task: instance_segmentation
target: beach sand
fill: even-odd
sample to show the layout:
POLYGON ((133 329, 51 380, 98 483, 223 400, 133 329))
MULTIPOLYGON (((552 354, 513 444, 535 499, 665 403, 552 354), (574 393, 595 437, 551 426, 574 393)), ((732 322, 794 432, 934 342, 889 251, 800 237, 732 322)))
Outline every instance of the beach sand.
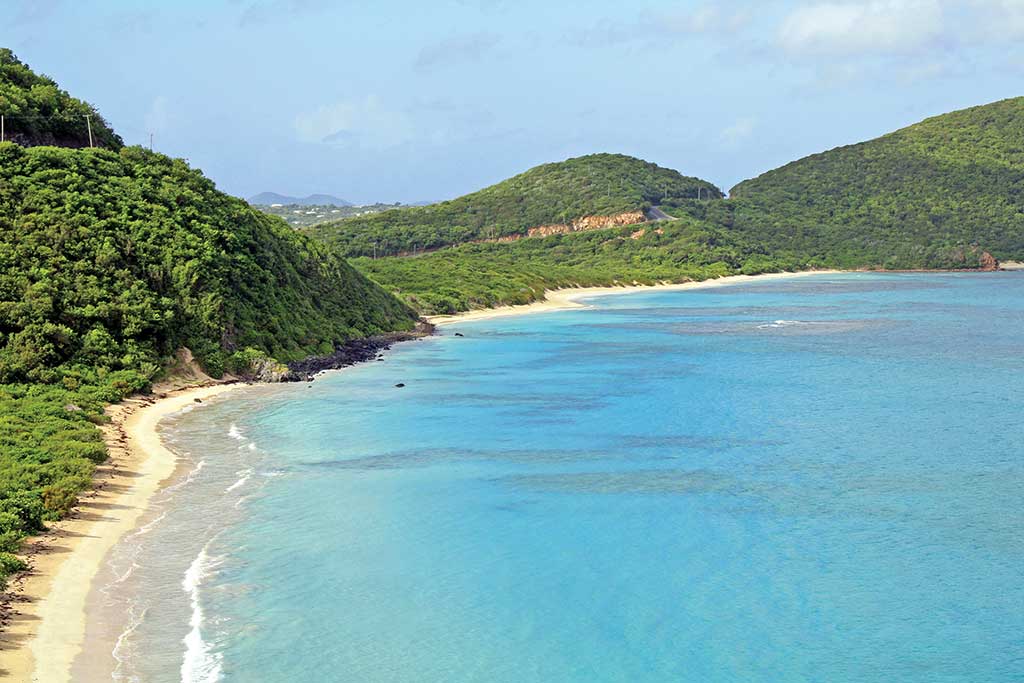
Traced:
POLYGON ((546 312, 586 307, 578 300, 598 296, 624 294, 634 292, 685 290, 701 289, 757 281, 792 278, 812 275, 835 274, 844 271, 830 270, 775 273, 755 275, 737 275, 705 280, 671 284, 599 287, 558 289, 545 292, 545 299, 528 304, 474 310, 452 315, 429 316, 426 320, 435 325, 441 325, 515 315, 546 312))
POLYGON ((105 556, 124 534, 133 529, 162 483, 174 474, 178 458, 162 444, 156 429, 161 419, 184 408, 240 386, 223 384, 172 391, 161 398, 135 397, 106 408, 113 421, 103 429, 111 458, 96 470, 95 488, 83 495, 70 518, 51 524, 47 532, 26 542, 26 554, 31 570, 12 580, 9 591, 12 595, 8 623, 0 637, 0 677, 14 681, 54 683, 70 680, 70 666, 81 648, 85 632, 87 597, 105 556))
MULTIPOLYGON (((70 680, 71 665, 81 649, 85 634, 87 597, 105 556, 124 535, 136 527, 152 497, 175 472, 177 457, 162 444, 156 428, 161 419, 194 403, 196 398, 203 400, 233 389, 239 384, 223 384, 170 391, 163 398, 135 397, 106 408, 113 421, 103 429, 111 458, 97 469, 95 488, 83 495, 72 517, 50 525, 48 532, 25 542, 31 570, 11 581, 10 591, 13 595, 8 623, 0 637, 0 676, 9 680, 54 683, 70 680)), ((833 273, 840 271, 809 271, 748 276, 730 276, 707 281, 647 286, 576 288, 548 291, 544 300, 527 305, 503 307, 430 318, 430 323, 441 324, 582 307, 580 298, 648 291, 700 289, 749 282, 833 273)))

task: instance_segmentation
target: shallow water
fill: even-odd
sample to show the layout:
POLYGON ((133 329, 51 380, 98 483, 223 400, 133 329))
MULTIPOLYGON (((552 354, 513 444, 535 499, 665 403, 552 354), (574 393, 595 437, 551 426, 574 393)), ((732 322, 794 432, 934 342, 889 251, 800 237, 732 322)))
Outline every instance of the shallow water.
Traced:
POLYGON ((707 289, 595 298, 591 309, 487 320, 443 328, 441 337, 397 346, 387 360, 324 376, 310 387, 257 388, 170 420, 164 432, 186 459, 187 475, 160 497, 148 525, 117 547, 101 597, 118 641, 118 680, 163 681, 772 681, 1018 681, 1024 679, 1024 466, 1018 445, 1024 432, 1024 278, 1016 274, 844 274, 707 289))

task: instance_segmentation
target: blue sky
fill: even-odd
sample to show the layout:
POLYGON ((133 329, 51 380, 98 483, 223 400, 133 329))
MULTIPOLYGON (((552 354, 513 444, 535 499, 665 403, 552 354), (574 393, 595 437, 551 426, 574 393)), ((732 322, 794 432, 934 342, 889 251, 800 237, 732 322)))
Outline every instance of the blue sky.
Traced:
POLYGON ((325 191, 356 202, 440 200, 474 190, 541 163, 597 151, 624 152, 707 179, 726 189, 743 179, 811 153, 876 136, 934 114, 1024 94, 1024 0, 887 0, 812 2, 765 0, 758 2, 470 0, 391 1, 249 0, 146 2, 75 0, 5 0, 0 40, 34 68, 53 77, 72 93, 95 104, 129 143, 144 143, 152 131, 157 150, 190 160, 227 191, 244 197, 266 189, 294 195, 325 191))

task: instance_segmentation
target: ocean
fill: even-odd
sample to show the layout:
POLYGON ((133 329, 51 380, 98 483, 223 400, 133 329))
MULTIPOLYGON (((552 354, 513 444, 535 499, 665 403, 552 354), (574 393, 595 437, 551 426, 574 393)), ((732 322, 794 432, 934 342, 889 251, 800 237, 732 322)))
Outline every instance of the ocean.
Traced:
POLYGON ((91 632, 117 635, 112 655, 117 681, 589 682, 604 681, 763 682, 1010 682, 1024 679, 1024 274, 850 274, 757 282, 688 291, 657 291, 592 298, 585 309, 473 321, 444 327, 436 337, 395 346, 382 361, 326 374, 312 384, 242 389, 165 421, 163 435, 183 459, 182 474, 158 497, 145 525, 119 543, 94 591, 91 632))

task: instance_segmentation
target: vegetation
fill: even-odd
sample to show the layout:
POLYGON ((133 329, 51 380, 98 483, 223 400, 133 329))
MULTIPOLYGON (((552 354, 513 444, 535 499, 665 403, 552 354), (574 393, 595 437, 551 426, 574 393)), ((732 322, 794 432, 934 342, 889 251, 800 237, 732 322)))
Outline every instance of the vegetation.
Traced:
POLYGON ((1024 98, 1015 98, 935 117, 869 142, 843 147, 802 159, 737 185, 731 192, 729 227, 775 251, 800 252, 837 267, 922 268, 952 268, 975 267, 983 250, 1002 260, 1024 258, 1024 98))
POLYGON ((302 228, 330 221, 335 221, 346 218, 364 216, 402 207, 402 204, 376 204, 360 206, 350 205, 316 204, 277 204, 271 205, 257 204, 250 202, 253 207, 269 215, 280 217, 293 227, 302 228))
POLYGON ((26 145, 59 145, 69 147, 89 147, 89 126, 91 126, 94 145, 116 149, 124 145, 121 138, 115 134, 92 106, 71 96, 48 77, 36 74, 7 48, 0 48, 0 115, 4 115, 4 139, 26 145))
POLYGON ((344 340, 413 327, 417 311, 448 314, 477 307, 531 302, 555 287, 671 282, 815 267, 976 267, 984 249, 1001 259, 1024 259, 1024 98, 939 116, 885 137, 803 159, 736 186, 727 201, 711 183, 629 157, 601 154, 547 164, 465 197, 424 207, 404 207, 303 228, 318 241, 218 190, 187 164, 135 147, 126 148, 91 106, 72 98, 49 79, 34 74, 7 50, 0 50, 0 113, 5 113, 5 135, 22 144, 0 143, 0 577, 22 566, 14 553, 23 537, 68 511, 106 453, 99 431, 104 405, 148 387, 177 349, 188 346, 209 374, 238 373, 271 357, 283 361, 330 352, 344 340), (657 205, 679 220, 499 242, 538 226, 647 210, 657 205), (87 120, 102 149, 67 149, 88 146, 87 120), (342 259, 352 255, 361 274, 342 259))
POLYGON ((702 197, 721 198, 721 192, 710 183, 624 155, 597 154, 539 166, 495 185, 457 199, 421 207, 411 207, 314 226, 308 231, 314 236, 333 245, 347 256, 392 255, 425 251, 462 243, 523 234, 530 228, 547 224, 564 223, 589 215, 605 216, 648 209, 651 205, 697 197, 699 188, 702 197))
POLYGON ((358 258, 352 264, 424 314, 444 314, 497 305, 527 303, 542 298, 546 289, 579 286, 604 286, 700 280, 738 273, 753 274, 811 267, 815 264, 793 258, 772 256, 756 246, 746 244, 706 222, 688 219, 500 243, 466 244, 414 257, 358 258))
POLYGON ((135 147, 114 150, 26 147, 0 142, 0 572, 19 566, 11 554, 22 537, 68 511, 106 451, 94 424, 103 421, 102 406, 147 387, 176 348, 189 347, 211 375, 242 368, 267 354, 284 361, 328 352, 347 339, 413 327, 416 315, 327 249, 238 200, 218 192, 210 181, 184 163, 135 147))
MULTIPOLYGON (((663 210, 684 220, 507 243, 465 245, 411 258, 358 259, 353 262, 369 276, 425 313, 447 313, 487 306, 532 301, 550 287, 700 279, 720 274, 820 267, 901 269, 924 268, 978 268, 987 251, 1000 260, 1024 259, 1024 97, 939 116, 878 139, 808 157, 736 186, 728 200, 699 201, 683 192, 666 193, 657 200, 663 210), (647 227, 643 238, 626 239, 641 227, 647 227)), ((416 226, 387 227, 404 236, 418 228, 434 235, 440 231, 426 221, 416 226)), ((476 213, 480 224, 495 223, 493 214, 476 213)), ((643 162, 614 157, 622 166, 631 168, 643 162)), ((466 197, 449 204, 482 206, 466 197)), ((524 196, 520 204, 535 205, 533 196, 524 196)), ((408 219, 422 219, 427 214, 407 214, 408 219)))

